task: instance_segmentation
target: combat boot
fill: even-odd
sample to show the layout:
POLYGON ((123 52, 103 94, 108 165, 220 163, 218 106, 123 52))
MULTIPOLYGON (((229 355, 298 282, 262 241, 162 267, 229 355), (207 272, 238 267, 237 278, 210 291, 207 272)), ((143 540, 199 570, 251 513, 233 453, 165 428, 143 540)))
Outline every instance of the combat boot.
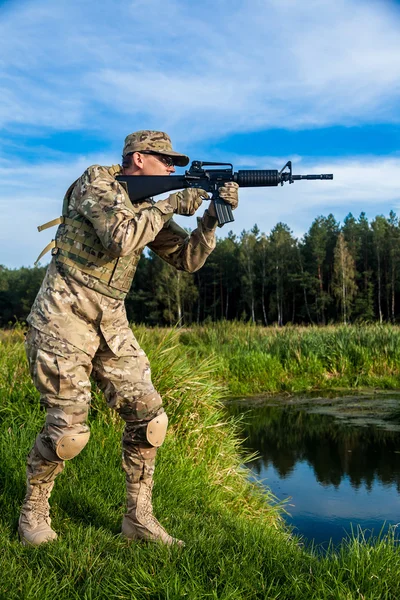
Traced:
POLYGON ((127 512, 123 518, 122 527, 122 535, 130 540, 144 540, 154 542, 160 542, 167 545, 172 545, 185 546, 184 542, 169 535, 165 529, 160 524, 153 514, 152 501, 152 494, 153 482, 152 478, 143 478, 138 482, 127 482, 127 512))
POLYGON ((54 486, 54 481, 57 476, 64 468, 64 461, 55 462, 45 459, 40 452, 38 448, 38 440, 37 440, 28 457, 27 468, 27 489, 19 520, 18 532, 22 543, 25 545, 32 545, 36 546, 56 539, 57 535, 51 527, 49 499, 52 490, 54 486))
POLYGON ((57 539, 57 534, 51 527, 49 499, 52 490, 54 486, 54 482, 37 484, 32 485, 28 480, 27 491, 20 515, 19 522, 18 531, 22 544, 36 546, 57 539))

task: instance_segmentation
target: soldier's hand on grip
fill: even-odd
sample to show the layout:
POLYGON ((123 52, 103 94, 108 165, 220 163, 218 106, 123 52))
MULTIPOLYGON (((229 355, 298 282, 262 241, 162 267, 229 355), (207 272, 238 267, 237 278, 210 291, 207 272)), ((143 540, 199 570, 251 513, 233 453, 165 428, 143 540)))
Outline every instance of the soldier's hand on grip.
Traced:
POLYGON ((223 186, 219 188, 218 192, 221 199, 225 202, 231 206, 232 210, 236 209, 238 205, 238 193, 239 185, 235 182, 226 182, 223 186))
POLYGON ((204 198, 208 198, 207 194, 204 190, 195 188, 187 188, 179 192, 170 195, 168 200, 174 209, 175 213, 182 215, 190 216, 194 214, 200 206, 204 198))

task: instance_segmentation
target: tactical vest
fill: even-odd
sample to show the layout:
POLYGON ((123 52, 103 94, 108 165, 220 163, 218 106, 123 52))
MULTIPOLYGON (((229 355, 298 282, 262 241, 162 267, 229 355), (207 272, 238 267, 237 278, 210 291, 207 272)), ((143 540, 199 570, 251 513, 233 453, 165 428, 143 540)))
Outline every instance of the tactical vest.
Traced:
MULTIPOLYGON (((112 258, 105 249, 90 222, 80 215, 71 218, 67 216, 70 196, 78 180, 76 180, 66 192, 61 216, 38 227, 38 231, 42 231, 52 226, 59 225, 55 238, 44 249, 35 262, 35 266, 45 253, 51 250, 57 265, 61 266, 63 271, 77 279, 92 289, 110 297, 118 299, 123 299, 130 289, 142 251, 141 249, 129 255, 117 258, 112 258)), ((120 165, 114 165, 107 170, 113 177, 121 172, 120 165)), ((131 210, 135 210, 127 195, 124 194, 125 203, 131 210)))

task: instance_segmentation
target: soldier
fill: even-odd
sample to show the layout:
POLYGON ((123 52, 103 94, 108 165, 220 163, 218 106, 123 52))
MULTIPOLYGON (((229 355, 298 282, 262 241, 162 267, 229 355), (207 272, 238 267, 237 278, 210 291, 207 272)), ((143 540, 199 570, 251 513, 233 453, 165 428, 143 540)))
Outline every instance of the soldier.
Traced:
MULTIPOLYGON (((125 422, 122 465, 126 474, 127 510, 122 523, 122 535, 129 539, 140 539, 182 545, 181 541, 170 536, 153 515, 152 504, 153 475, 157 448, 162 445, 167 431, 168 418, 162 406, 162 400, 152 384, 149 362, 128 325, 124 303, 124 299, 130 288, 141 253, 146 246, 177 269, 193 272, 201 267, 215 246, 216 213, 212 202, 190 235, 173 221, 173 214, 193 215, 207 195, 203 190, 189 188, 174 194, 163 200, 132 204, 123 186, 114 178, 118 175, 164 175, 174 173, 174 165, 185 166, 189 161, 188 157, 173 150, 169 136, 158 131, 140 131, 126 136, 121 166, 91 166, 68 189, 64 199, 62 216, 42 226, 39 230, 59 224, 55 238, 38 258, 52 248, 52 259, 28 319, 30 327, 26 339, 26 348, 31 375, 47 413, 44 427, 37 437, 27 462, 27 490, 19 521, 19 534, 23 544, 38 545, 56 539, 58 534, 51 528, 49 500, 56 476, 63 471, 65 461, 76 457, 88 442, 90 434, 86 421, 90 405, 91 375, 104 393, 108 406, 114 408, 125 422)), ((220 188, 220 196, 235 209, 238 203, 238 185, 232 182, 220 188)))

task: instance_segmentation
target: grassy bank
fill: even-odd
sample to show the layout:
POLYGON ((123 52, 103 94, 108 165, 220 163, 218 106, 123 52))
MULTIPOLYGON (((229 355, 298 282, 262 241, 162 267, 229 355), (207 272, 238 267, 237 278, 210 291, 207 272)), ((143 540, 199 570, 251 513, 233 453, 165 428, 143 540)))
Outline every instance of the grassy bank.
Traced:
POLYGON ((181 333, 180 340, 199 360, 211 354, 215 355, 218 365, 216 374, 219 380, 225 383, 232 395, 263 393, 295 393, 314 390, 371 388, 388 389, 400 388, 400 327, 388 325, 371 325, 349 326, 264 328, 241 323, 228 323, 220 322, 208 327, 195 327, 181 333))
POLYGON ((0 333, 0 541, 2 549, 0 560, 0 599, 92 599, 96 598, 145 599, 205 598, 224 599, 394 599, 400 597, 400 551, 390 535, 373 546, 357 538, 321 558, 288 535, 280 521, 277 509, 272 507, 272 499, 248 482, 242 469, 234 427, 221 410, 219 399, 223 391, 214 376, 220 367, 219 359, 201 357, 199 350, 191 350, 188 359, 188 346, 180 343, 176 332, 148 331, 138 328, 138 338, 152 360, 154 382, 164 398, 171 423, 166 443, 161 447, 156 474, 155 512, 170 532, 186 541, 186 549, 163 547, 139 543, 127 544, 118 535, 124 504, 124 485, 120 462, 121 423, 105 406, 102 397, 94 390, 90 443, 59 477, 52 498, 53 525, 60 535, 58 542, 36 549, 21 547, 16 534, 18 511, 23 498, 25 457, 44 418, 37 405, 37 396, 28 376, 20 333, 0 333))

